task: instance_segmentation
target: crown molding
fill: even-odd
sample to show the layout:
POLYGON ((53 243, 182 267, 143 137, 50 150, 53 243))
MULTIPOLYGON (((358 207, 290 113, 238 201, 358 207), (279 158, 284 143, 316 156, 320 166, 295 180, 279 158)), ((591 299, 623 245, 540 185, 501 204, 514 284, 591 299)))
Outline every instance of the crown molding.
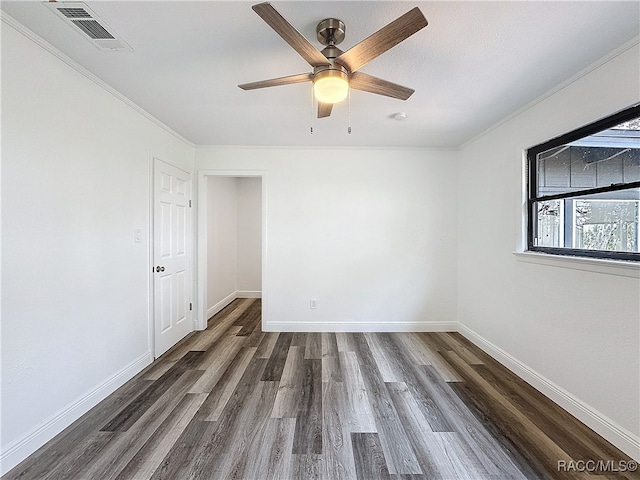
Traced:
POLYGON ((95 84, 103 89, 136 112, 165 131, 192 148, 196 148, 195 144, 184 137, 155 117, 124 95, 115 89, 62 52, 9 15, 0 10, 0 19, 3 24, 12 28, 43 49, 48 52, 95 84))

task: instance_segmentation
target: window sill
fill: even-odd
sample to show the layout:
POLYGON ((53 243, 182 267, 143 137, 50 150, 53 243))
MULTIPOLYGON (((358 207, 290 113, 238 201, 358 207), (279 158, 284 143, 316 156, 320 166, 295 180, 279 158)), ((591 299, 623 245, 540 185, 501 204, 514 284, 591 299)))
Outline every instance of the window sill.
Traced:
POLYGON ((556 255, 534 252, 514 252, 516 259, 520 262, 586 271, 633 278, 640 279, 640 263, 627 261, 600 259, 581 257, 556 255))

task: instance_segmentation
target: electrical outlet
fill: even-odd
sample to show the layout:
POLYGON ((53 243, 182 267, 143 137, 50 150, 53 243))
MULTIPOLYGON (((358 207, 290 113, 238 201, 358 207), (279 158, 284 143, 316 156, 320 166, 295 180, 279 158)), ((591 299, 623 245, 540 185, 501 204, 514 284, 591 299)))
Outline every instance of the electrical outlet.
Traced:
POLYGON ((142 230, 140 229, 134 229, 134 243, 141 243, 142 241, 142 230))
POLYGON ((315 299, 311 299, 310 302, 310 309, 316 309, 317 307, 317 300, 315 299))

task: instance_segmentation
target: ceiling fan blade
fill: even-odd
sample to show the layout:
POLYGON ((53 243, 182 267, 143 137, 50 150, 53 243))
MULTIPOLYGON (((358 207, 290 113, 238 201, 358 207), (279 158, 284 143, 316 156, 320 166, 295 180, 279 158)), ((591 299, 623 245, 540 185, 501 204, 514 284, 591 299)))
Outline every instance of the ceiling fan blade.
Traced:
POLYGON ((333 104, 329 103, 326 103, 318 102, 318 118, 322 118, 329 117, 331 114, 333 104))
POLYGON ((252 9, 313 67, 329 64, 327 58, 318 50, 280 14, 272 7, 269 2, 253 5, 252 9))
POLYGON ((417 6, 405 14, 390 23, 336 58, 336 62, 346 67, 350 72, 354 72, 369 62, 423 28, 429 23, 417 6))
POLYGON ((307 82, 313 80, 313 74, 309 73, 301 74, 281 77, 249 83, 238 85, 241 89, 245 90, 249 90, 270 87, 284 85, 307 82))
POLYGON ((350 78, 350 88, 367 92, 386 96, 402 100, 406 100, 413 94, 415 90, 379 78, 360 72, 354 72, 350 78))

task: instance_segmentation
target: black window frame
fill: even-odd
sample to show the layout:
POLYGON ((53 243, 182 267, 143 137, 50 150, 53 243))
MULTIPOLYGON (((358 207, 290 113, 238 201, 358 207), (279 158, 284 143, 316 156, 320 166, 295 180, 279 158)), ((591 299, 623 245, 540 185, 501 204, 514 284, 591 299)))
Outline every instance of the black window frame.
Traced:
POLYGON ((640 261, 640 253, 579 249, 560 247, 550 247, 534 245, 535 221, 538 212, 534 211, 537 202, 570 198, 593 194, 640 188, 640 181, 612 184, 610 186, 589 188, 582 190, 550 195, 538 195, 538 170, 537 155, 553 148, 559 147, 611 128, 621 123, 640 117, 640 104, 636 104, 621 111, 602 119, 535 146, 527 150, 527 173, 528 177, 527 208, 527 251, 556 255, 594 258, 616 260, 640 261))

